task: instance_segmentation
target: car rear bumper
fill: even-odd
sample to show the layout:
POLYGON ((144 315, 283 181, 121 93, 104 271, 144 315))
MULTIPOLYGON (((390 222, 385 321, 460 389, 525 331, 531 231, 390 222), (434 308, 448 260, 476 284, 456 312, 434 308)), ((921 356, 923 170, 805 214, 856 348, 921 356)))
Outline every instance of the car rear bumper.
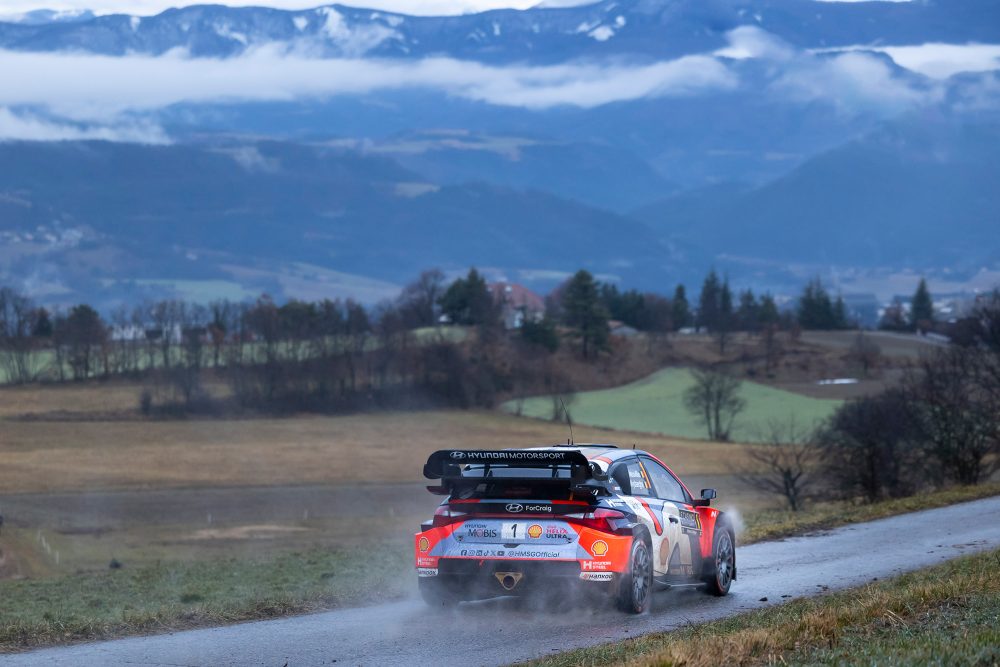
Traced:
POLYGON ((613 574, 627 571, 633 536, 619 535, 578 526, 575 540, 562 545, 525 542, 516 544, 472 543, 455 540, 451 525, 429 529, 414 535, 415 564, 419 577, 491 577, 497 572, 519 572, 523 578, 571 579, 597 582, 613 580, 613 574))

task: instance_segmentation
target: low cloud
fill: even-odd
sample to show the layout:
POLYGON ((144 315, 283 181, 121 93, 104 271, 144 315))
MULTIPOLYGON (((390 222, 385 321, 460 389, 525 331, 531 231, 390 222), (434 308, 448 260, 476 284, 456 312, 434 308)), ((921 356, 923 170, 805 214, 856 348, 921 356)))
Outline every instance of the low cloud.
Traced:
POLYGON ((852 52, 826 58, 818 58, 813 61, 801 61, 788 68, 772 85, 772 89, 794 100, 805 102, 823 100, 831 103, 844 113, 854 113, 860 110, 880 111, 886 114, 893 114, 943 99, 944 92, 940 87, 932 85, 919 85, 902 77, 895 75, 889 63, 868 54, 852 52))
POLYGON ((836 49, 842 51, 867 51, 884 53, 900 66, 934 79, 946 79, 956 74, 967 72, 977 73, 1000 70, 1000 45, 990 44, 956 44, 926 43, 920 45, 898 46, 853 46, 836 49))
MULTIPOLYGON (((415 60, 351 58, 323 59, 292 44, 270 44, 229 59, 193 58, 181 50, 159 56, 133 55, 118 57, 79 53, 37 53, 0 51, 0 111, 0 138, 103 138, 132 141, 164 141, 164 134, 151 122, 139 122, 135 118, 155 118, 156 112, 174 105, 314 100, 408 89, 436 90, 453 97, 502 106, 539 110, 563 106, 587 108, 645 98, 708 95, 737 90, 771 96, 790 103, 827 102, 847 114, 866 112, 890 114, 943 100, 945 84, 895 68, 886 55, 850 50, 833 53, 813 53, 797 49, 758 27, 742 27, 729 33, 729 46, 716 52, 644 64, 576 62, 544 66, 514 65, 498 66, 444 57, 415 60)), ((341 27, 332 12, 328 29, 336 35, 341 27)))
POLYGON ((14 140, 37 141, 81 140, 102 140, 124 142, 155 144, 167 143, 168 139, 162 129, 155 125, 141 122, 116 121, 113 126, 101 125, 79 125, 52 121, 27 113, 18 113, 6 108, 0 107, 0 141, 14 140))
POLYGON ((88 54, 0 52, 0 106, 41 106, 67 118, 94 120, 125 112, 154 110, 178 103, 220 103, 254 101, 277 101, 363 94, 384 90, 419 88, 437 89, 454 96, 493 104, 540 109, 563 105, 586 108, 651 96, 687 95, 735 87, 739 82, 724 64, 709 56, 693 56, 641 66, 577 64, 499 67, 446 58, 432 58, 415 61, 359 59, 320 59, 291 54, 279 46, 256 49, 235 59, 194 59, 177 52, 158 57, 146 56, 109 57, 88 54))

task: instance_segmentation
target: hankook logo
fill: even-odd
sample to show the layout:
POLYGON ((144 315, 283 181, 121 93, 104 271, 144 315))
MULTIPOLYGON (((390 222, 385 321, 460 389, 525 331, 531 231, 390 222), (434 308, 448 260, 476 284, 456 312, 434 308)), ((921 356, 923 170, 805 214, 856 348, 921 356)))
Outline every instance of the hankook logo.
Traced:
POLYGON ((521 512, 523 510, 523 506, 520 504, 516 504, 512 503, 506 505, 506 509, 508 512, 515 513, 521 512))
POLYGON ((450 453, 450 457, 454 459, 464 459, 466 455, 465 452, 459 451, 453 451, 450 453))

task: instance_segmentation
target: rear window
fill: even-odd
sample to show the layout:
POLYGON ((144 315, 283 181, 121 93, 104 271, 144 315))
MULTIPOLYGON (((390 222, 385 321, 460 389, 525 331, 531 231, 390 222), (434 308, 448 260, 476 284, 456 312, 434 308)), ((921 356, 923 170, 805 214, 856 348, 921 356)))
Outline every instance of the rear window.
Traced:
POLYGON ((462 471, 462 476, 469 480, 454 484, 452 498, 547 500, 566 500, 570 498, 571 492, 568 484, 552 483, 548 480, 569 480, 571 476, 570 466, 549 466, 536 468, 510 467, 503 465, 468 465, 462 471), (531 483, 536 478, 540 483, 531 483))
POLYGON ((504 465, 481 465, 475 464, 466 466, 462 473, 462 477, 477 478, 528 478, 551 479, 569 479, 571 475, 570 466, 549 466, 537 468, 511 467, 504 465))

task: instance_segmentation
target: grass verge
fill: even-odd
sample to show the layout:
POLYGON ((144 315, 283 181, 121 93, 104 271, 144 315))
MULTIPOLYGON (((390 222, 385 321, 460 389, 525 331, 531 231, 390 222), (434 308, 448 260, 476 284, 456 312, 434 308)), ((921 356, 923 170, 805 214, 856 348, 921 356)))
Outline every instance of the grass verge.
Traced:
POLYGON ((232 559, 185 562, 56 578, 0 582, 0 653, 50 644, 97 639, 259 619, 351 604, 365 604, 401 597, 412 587, 410 554, 406 544, 390 543, 363 549, 293 553, 266 560, 232 559))
POLYGON ((997 665, 1000 659, 1000 550, 960 559, 878 583, 817 598, 809 598, 670 633, 648 635, 635 639, 566 653, 530 663, 531 667, 553 667, 593 665, 674 666, 696 667, 722 665, 793 664, 806 665, 997 665))
POLYGON ((964 502, 1000 495, 1000 481, 972 486, 961 486, 909 497, 889 500, 868 504, 856 504, 843 502, 817 504, 798 512, 783 510, 767 510, 750 513, 743 517, 745 525, 740 534, 740 544, 765 541, 853 524, 921 510, 937 508, 964 502))

